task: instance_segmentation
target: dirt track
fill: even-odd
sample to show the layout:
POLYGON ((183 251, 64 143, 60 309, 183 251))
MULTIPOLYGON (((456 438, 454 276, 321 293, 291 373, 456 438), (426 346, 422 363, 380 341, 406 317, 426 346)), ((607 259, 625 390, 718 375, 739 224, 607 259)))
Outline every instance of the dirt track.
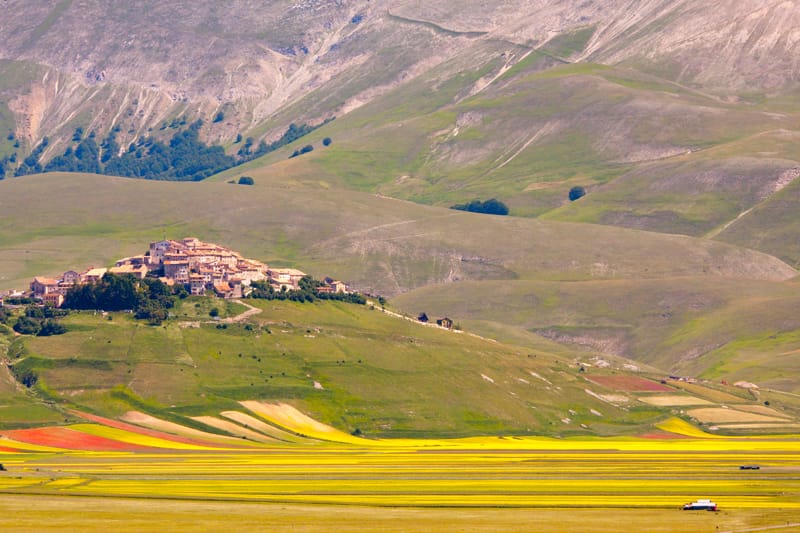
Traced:
POLYGON ((236 316, 223 319, 219 322, 226 323, 235 323, 243 321, 250 317, 262 312, 262 310, 244 302, 241 300, 232 300, 248 308, 248 310, 236 316))

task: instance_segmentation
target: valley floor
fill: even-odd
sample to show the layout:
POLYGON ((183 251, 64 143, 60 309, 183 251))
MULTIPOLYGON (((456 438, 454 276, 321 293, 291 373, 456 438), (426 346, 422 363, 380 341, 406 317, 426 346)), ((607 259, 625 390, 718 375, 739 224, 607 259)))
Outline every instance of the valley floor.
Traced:
POLYGON ((170 523, 177 530, 216 530, 233 527, 242 530, 476 531, 481 530, 524 531, 644 531, 663 532, 793 530, 800 526, 800 448, 796 437, 720 437, 695 434, 666 433, 642 438, 578 438, 572 439, 493 437, 456 440, 381 441, 361 445, 327 442, 259 446, 246 449, 166 450, 145 453, 81 451, 0 453, 6 471, 0 472, 0 528, 18 531, 79 530, 151 531, 170 523), (683 503, 709 497, 719 505, 719 512, 684 512, 683 503), (740 470, 742 464, 759 465, 759 470, 740 470))
POLYGON ((118 498, 80 498, 25 496, 4 496, 0 501, 0 529, 27 532, 80 530, 85 532, 108 531, 110 527, 119 533, 132 532, 162 531, 167 523, 172 531, 188 530, 197 531, 267 531, 288 530, 296 532, 341 531, 379 532, 392 531, 420 532, 441 531, 535 531, 545 533, 569 531, 598 532, 637 531, 660 532, 692 532, 795 531, 800 526, 796 510, 747 510, 735 512, 679 514, 676 510, 624 509, 514 509, 393 509, 337 505, 315 506, 295 504, 259 504, 183 501, 164 501, 155 506, 150 500, 118 498))

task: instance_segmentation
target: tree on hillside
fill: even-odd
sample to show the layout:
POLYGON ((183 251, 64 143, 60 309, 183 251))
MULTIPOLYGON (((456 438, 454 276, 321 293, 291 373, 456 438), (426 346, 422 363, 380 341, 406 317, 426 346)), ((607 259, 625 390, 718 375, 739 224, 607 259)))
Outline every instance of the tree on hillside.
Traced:
POLYGON ((34 318, 29 317, 25 316, 20 316, 17 320, 13 327, 14 331, 20 334, 29 335, 34 335, 38 334, 41 328, 39 321, 34 318))
POLYGON ((70 289, 65 298, 64 307, 70 309, 98 309, 109 311, 133 310, 137 319, 150 319, 152 323, 159 323, 167 317, 166 309, 173 308, 175 297, 171 288, 159 280, 147 278, 143 280, 139 280, 130 275, 117 275, 106 273, 98 283, 80 285, 70 289))
POLYGON ((568 197, 570 201, 575 201, 581 198, 587 194, 584 188, 580 186, 575 186, 570 189, 568 197))
POLYGON ((508 207, 502 202, 493 198, 483 202, 477 199, 465 204, 452 205, 451 209, 461 210, 471 212, 504 216, 509 213, 508 207))

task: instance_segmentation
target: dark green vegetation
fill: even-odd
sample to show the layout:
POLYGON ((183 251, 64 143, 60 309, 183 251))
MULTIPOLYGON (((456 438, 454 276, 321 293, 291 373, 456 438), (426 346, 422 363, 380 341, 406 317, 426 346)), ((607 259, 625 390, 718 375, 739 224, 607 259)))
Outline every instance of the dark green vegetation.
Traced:
POLYGON ((486 201, 475 200, 464 204, 457 204, 451 207, 453 209, 477 213, 497 215, 507 215, 509 211, 507 206, 494 198, 486 201))
MULTIPOLYGON (((227 155, 221 146, 208 146, 200 140, 199 133, 204 123, 199 119, 184 130, 175 132, 167 144, 148 135, 131 144, 127 151, 121 153, 117 138, 120 128, 114 128, 98 148, 93 131, 83 139, 83 128, 77 127, 72 139, 74 146, 68 146, 62 155, 55 157, 45 164, 41 161, 43 153, 50 141, 45 137, 15 171, 15 177, 42 172, 79 172, 170 181, 197 181, 271 152, 308 134, 318 127, 291 124, 281 138, 269 145, 262 140, 254 150, 252 138, 248 138, 235 157, 227 155)), ((314 149, 307 146, 297 153, 306 153, 314 149)))
POLYGON ((266 281, 252 283, 253 290, 250 296, 257 299, 274 300, 286 300, 303 303, 304 302, 314 302, 316 299, 347 302, 362 305, 366 304, 366 298, 361 294, 354 292, 346 293, 342 292, 338 293, 320 292, 319 288, 323 286, 323 282, 316 280, 310 276, 305 276, 298 281, 299 289, 293 290, 286 290, 285 287, 280 290, 276 290, 266 281))
POLYGON ((570 201, 575 201, 581 198, 587 194, 584 188, 580 186, 575 186, 570 189, 568 196, 570 201))
POLYGON ((68 291, 63 305, 65 309, 88 310, 117 311, 128 310, 132 311, 137 319, 146 319, 153 325, 157 325, 166 320, 169 310, 175 305, 176 295, 185 298, 188 294, 185 288, 177 285, 174 289, 166 285, 158 279, 150 278, 139 280, 130 275, 116 275, 107 272, 98 283, 78 285, 68 291))
MULTIPOLYGON (((28 335, 45 336, 60 335, 66 333, 67 329, 58 319, 67 315, 68 311, 47 306, 43 307, 35 306, 28 306, 23 313, 15 319, 13 326, 13 330, 20 334, 28 335)), ((0 307, 0 323, 4 324, 8 324, 13 315, 10 311, 0 307)))

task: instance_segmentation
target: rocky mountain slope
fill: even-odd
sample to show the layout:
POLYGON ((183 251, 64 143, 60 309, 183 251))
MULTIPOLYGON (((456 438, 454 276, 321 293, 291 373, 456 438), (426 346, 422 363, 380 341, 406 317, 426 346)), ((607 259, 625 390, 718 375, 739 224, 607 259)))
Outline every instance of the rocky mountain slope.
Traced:
MULTIPOLYGON (((102 131, 119 124, 129 140, 181 113, 209 118, 224 110, 225 119, 207 129, 208 140, 231 141, 238 132, 272 135, 291 120, 315 121, 344 113, 448 61, 468 46, 503 54, 506 69, 539 47, 564 60, 625 65, 734 100, 754 93, 791 91, 796 87, 800 8, 792 2, 655 0, 598 2, 552 0, 489 2, 350 1, 309 0, 290 2, 241 0, 221 6, 213 2, 162 2, 151 0, 134 4, 63 0, 56 2, 9 0, 1 5, 0 54, 4 81, 2 99, 14 115, 13 131, 33 145, 46 136, 67 135, 75 123, 102 131), (303 102, 289 117, 281 113, 290 104, 303 102)), ((486 64, 489 57, 476 54, 474 66, 486 64)))

